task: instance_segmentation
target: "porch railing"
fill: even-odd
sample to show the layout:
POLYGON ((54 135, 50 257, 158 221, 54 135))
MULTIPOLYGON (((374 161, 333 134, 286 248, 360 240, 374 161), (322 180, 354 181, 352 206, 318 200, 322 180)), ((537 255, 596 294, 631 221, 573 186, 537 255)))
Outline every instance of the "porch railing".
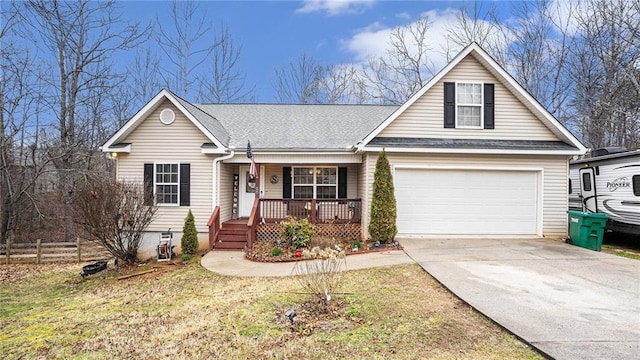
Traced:
POLYGON ((209 220, 207 225, 209 229, 209 249, 212 249, 219 236, 221 226, 220 219, 220 207, 216 206, 209 220))
POLYGON ((247 245, 250 249, 253 243, 256 240, 257 228, 260 222, 260 206, 257 197, 253 204, 251 212, 247 224, 248 228, 247 233, 247 245))
POLYGON ((272 223, 279 222, 290 217, 294 217, 299 219, 308 218, 311 223, 360 223, 361 217, 361 209, 362 205, 360 199, 260 199, 260 212, 265 223, 272 223))

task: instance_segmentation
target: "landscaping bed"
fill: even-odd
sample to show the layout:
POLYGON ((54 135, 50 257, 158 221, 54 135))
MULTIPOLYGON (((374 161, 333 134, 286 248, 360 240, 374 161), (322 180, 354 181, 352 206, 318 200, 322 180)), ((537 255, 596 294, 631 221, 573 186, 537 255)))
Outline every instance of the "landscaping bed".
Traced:
POLYGON ((400 244, 395 241, 384 242, 367 240, 363 241, 359 239, 360 231, 355 234, 351 231, 338 231, 335 236, 327 236, 326 229, 321 228, 322 225, 314 225, 306 219, 299 219, 291 218, 277 225, 278 232, 265 239, 259 239, 252 244, 252 248, 247 251, 246 256, 249 260, 263 262, 286 262, 317 258, 320 252, 329 250, 341 255, 349 255, 392 250, 401 249, 400 244))
POLYGON ((402 249, 402 245, 398 243, 384 244, 376 243, 369 240, 365 241, 355 241, 347 239, 332 239, 312 238, 310 242, 309 246, 299 249, 288 245, 283 241, 279 242, 269 241, 256 241, 253 246, 244 256, 251 261, 264 262, 287 262, 305 260, 313 257, 311 253, 313 249, 317 249, 321 250, 326 249, 340 250, 345 255, 354 255, 393 250, 402 249), (273 253, 275 248, 280 249, 281 253, 279 255, 273 253), (357 250, 354 245, 358 245, 357 250), (299 250, 297 255, 295 250, 299 250))

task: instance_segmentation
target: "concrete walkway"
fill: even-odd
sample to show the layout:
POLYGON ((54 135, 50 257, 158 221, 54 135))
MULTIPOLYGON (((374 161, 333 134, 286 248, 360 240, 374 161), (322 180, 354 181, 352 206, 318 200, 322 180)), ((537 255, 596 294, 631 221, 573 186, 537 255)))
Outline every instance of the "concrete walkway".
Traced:
MULTIPOLYGON (((292 275, 295 262, 277 263, 267 263, 253 262, 244 258, 244 253, 239 251, 210 251, 201 259, 201 265, 205 268, 218 274, 230 276, 255 277, 279 277, 292 275)), ((388 251, 354 255, 346 257, 344 270, 354 270, 375 267, 379 267, 414 263, 414 261, 401 250, 388 251)))
POLYGON ((498 240, 470 239, 438 239, 408 238, 399 240, 408 255, 452 292, 479 311, 551 357, 558 359, 640 359, 640 261, 592 251, 546 239, 502 239, 498 240))

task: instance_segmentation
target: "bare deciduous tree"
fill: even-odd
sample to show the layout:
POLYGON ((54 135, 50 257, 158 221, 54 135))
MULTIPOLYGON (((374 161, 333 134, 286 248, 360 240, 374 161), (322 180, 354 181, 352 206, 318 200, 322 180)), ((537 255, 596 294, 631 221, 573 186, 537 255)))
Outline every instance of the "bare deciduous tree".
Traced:
POLYGON ((200 92, 198 97, 200 102, 225 103, 234 103, 248 101, 252 101, 254 88, 247 88, 245 81, 245 77, 240 71, 240 63, 241 47, 236 46, 233 38, 226 25, 222 25, 220 32, 215 34, 213 43, 215 46, 208 61, 211 70, 200 80, 200 92))
POLYGON ((504 40, 499 26, 497 22, 492 21, 495 17, 495 2, 489 5, 485 2, 474 1, 471 9, 465 6, 460 7, 456 15, 456 21, 450 24, 446 30, 446 48, 444 49, 447 61, 449 61, 465 47, 473 42, 477 43, 484 49, 493 55, 496 60, 501 63, 503 59, 496 56, 503 54, 504 40))
POLYGON ((313 57, 303 53, 297 60, 275 70, 276 81, 275 85, 276 95, 276 101, 280 103, 295 103, 304 104, 319 103, 320 95, 320 87, 323 75, 323 67, 313 57))
POLYGON ((634 150, 640 146, 640 74, 640 0, 620 0, 612 1, 594 0, 587 3, 581 3, 576 17, 579 29, 577 43, 573 50, 572 79, 576 85, 573 105, 580 120, 580 127, 584 141, 594 148, 613 145, 622 145, 634 150))
MULTIPOLYGON (((33 60, 28 52, 16 46, 13 40, 19 30, 15 28, 22 8, 16 3, 12 3, 1 9, 2 25, 0 33, 0 68, 0 241, 4 242, 8 239, 15 241, 21 219, 30 218, 31 222, 41 216, 35 200, 36 186, 39 177, 45 170, 46 162, 40 155, 38 137, 38 101, 39 97, 37 85, 30 83, 28 79, 41 75, 33 73, 33 60), (31 209, 35 209, 36 214, 32 213, 31 209)), ((21 234, 25 237, 29 234, 21 234)))
POLYGON ((206 46, 198 46, 198 42, 203 41, 212 28, 207 21, 206 11, 202 10, 197 2, 191 0, 179 1, 174 0, 170 6, 170 12, 171 24, 165 25, 158 18, 157 23, 159 30, 158 40, 160 47, 173 67, 162 66, 166 84, 181 96, 187 97, 191 88, 197 84, 196 71, 200 65, 204 63, 212 53, 217 44, 210 44, 206 46))
POLYGON ((369 95, 380 102, 386 104, 401 104, 426 84, 434 72, 432 60, 429 55, 432 48, 429 42, 429 29, 433 26, 428 17, 422 17, 415 22, 406 27, 399 27, 390 34, 390 47, 385 55, 377 58, 370 59, 368 70, 363 73, 370 90, 369 95))
POLYGON ((50 58, 55 59, 55 71, 50 73, 43 80, 48 86, 50 93, 45 97, 47 106, 55 110, 57 121, 58 142, 47 150, 58 169, 61 197, 64 207, 65 239, 69 241, 73 239, 73 194, 78 167, 83 161, 83 144, 78 135, 81 128, 80 123, 91 119, 81 119, 81 109, 92 96, 101 96, 109 90, 113 79, 117 77, 111 65, 112 58, 118 51, 131 49, 144 39, 145 31, 141 31, 137 24, 124 25, 116 13, 114 1, 100 2, 83 1, 66 2, 39 0, 30 0, 27 5, 23 18, 32 32, 32 38, 42 51, 49 51, 50 58))

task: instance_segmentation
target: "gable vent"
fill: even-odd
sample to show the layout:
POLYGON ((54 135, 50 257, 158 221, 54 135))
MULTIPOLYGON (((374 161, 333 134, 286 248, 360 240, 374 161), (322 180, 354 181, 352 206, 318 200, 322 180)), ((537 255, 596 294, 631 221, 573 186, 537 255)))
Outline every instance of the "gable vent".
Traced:
POLYGON ((168 109, 163 109, 160 114, 160 120, 163 124, 168 125, 172 124, 174 122, 175 118, 175 114, 173 110, 166 108, 168 109))

